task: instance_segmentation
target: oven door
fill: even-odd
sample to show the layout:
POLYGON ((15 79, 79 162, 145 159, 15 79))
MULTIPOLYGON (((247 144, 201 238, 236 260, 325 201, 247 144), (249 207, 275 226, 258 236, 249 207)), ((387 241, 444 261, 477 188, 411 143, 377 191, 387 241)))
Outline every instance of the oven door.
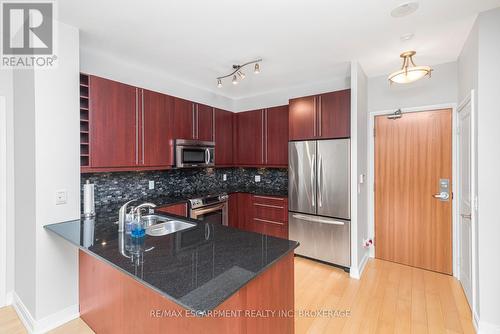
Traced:
POLYGON ((227 204, 226 202, 220 203, 213 205, 195 209, 190 209, 190 216, 191 218, 203 221, 207 223, 221 224, 227 227, 228 223, 227 208, 227 204))
POLYGON ((176 165, 178 168, 197 167, 207 167, 214 166, 214 147, 190 146, 177 146, 176 151, 176 165))

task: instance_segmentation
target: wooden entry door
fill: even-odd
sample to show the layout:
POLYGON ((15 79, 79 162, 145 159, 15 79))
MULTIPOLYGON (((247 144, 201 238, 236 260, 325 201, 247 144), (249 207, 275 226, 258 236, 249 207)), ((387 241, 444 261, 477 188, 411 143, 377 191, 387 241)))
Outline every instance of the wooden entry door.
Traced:
POLYGON ((452 113, 451 109, 444 109, 403 114, 399 119, 389 119, 385 116, 376 116, 375 121, 375 244, 376 258, 452 275, 452 113), (443 201, 433 196, 440 191, 440 182, 443 178, 449 180, 449 200, 443 201))

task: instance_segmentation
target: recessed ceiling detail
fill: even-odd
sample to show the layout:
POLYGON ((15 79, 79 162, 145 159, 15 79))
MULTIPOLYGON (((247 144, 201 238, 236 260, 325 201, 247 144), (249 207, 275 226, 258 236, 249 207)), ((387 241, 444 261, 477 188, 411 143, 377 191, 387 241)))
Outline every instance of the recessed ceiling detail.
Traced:
POLYGON ((406 16, 411 14, 415 12, 419 7, 419 3, 415 1, 411 1, 413 2, 409 2, 403 3, 399 5, 391 11, 391 16, 395 18, 398 18, 406 16))
POLYGON ((232 83, 233 85, 237 85, 240 81, 245 79, 246 75, 243 71, 243 68, 252 64, 254 64, 254 73, 259 75, 260 71, 260 62, 262 62, 262 59, 258 59, 248 62, 244 63, 240 65, 233 65, 232 67, 233 71, 231 73, 216 78, 217 80, 217 86, 218 88, 222 88, 222 79, 224 79, 232 76, 232 83))

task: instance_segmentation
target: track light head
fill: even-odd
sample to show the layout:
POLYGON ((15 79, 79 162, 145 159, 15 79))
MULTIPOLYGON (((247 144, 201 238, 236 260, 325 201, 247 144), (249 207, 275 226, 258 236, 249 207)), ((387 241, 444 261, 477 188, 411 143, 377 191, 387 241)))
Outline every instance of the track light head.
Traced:
POLYGON ((222 88, 222 82, 220 78, 218 79, 217 80, 217 86, 218 88, 222 88))
POLYGON ((254 72, 255 74, 259 74, 260 72, 260 67, 259 63, 256 63, 254 67, 254 72))
POLYGON ((245 73, 243 73, 240 69, 237 73, 240 78, 241 78, 241 80, 245 79, 246 76, 245 73))
POLYGON ((232 81, 233 85, 237 85, 238 83, 237 76, 235 75, 233 75, 233 77, 232 81))

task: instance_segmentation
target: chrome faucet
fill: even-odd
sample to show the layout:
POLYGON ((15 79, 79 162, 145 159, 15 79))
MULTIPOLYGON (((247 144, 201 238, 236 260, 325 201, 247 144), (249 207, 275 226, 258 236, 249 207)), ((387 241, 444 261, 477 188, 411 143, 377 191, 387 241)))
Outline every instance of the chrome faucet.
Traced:
POLYGON ((155 208, 156 206, 155 204, 151 203, 144 203, 136 207, 132 210, 130 211, 134 214, 140 219, 141 215, 141 210, 144 208, 155 208))
MULTIPOLYGON (((124 232, 125 228, 125 223, 127 219, 127 213, 128 205, 133 202, 137 201, 137 199, 134 199, 127 202, 120 208, 119 213, 118 228, 118 232, 124 232)), ((134 207, 131 207, 130 213, 133 213, 134 207)), ((129 218, 132 219, 132 217, 129 218)))

